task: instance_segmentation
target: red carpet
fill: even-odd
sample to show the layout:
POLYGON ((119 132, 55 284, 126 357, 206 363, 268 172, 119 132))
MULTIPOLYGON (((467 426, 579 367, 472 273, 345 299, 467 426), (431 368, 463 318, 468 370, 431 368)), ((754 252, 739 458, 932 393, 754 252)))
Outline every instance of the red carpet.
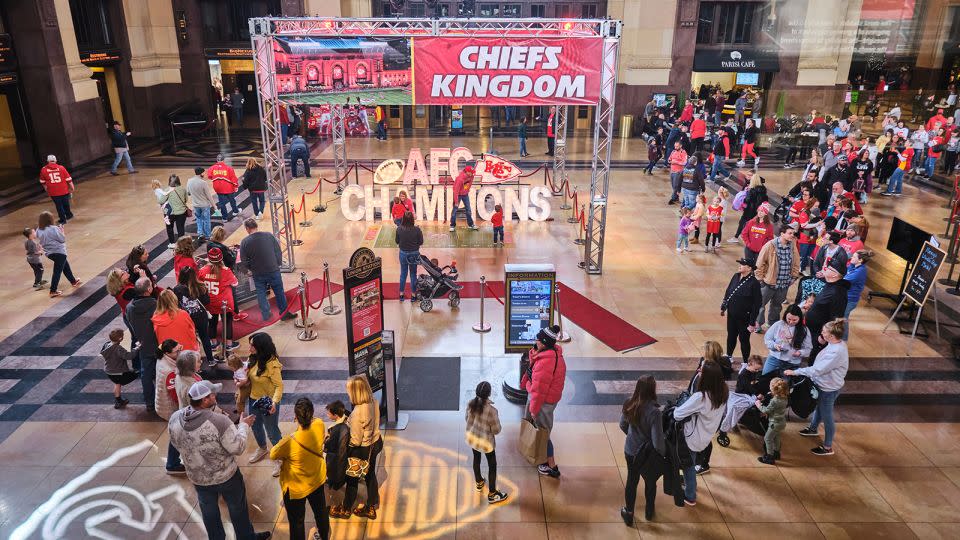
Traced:
MULTIPOLYGON (((249 316, 243 321, 233 322, 234 340, 244 337, 273 324, 280 320, 280 315, 277 310, 275 298, 270 298, 269 302, 271 309, 271 319, 267 321, 262 320, 258 305, 254 299, 247 308, 240 311, 249 316)), ((321 297, 326 294, 322 279, 314 279, 307 282, 308 299, 314 306, 321 302, 321 297)), ((300 300, 297 292, 299 288, 295 287, 285 292, 290 312, 299 314, 300 300)), ((337 293, 344 288, 340 285, 333 282, 332 287, 333 293, 337 293)))
POLYGON ((611 348, 619 352, 624 352, 649 345, 657 341, 653 338, 564 284, 559 282, 562 297, 561 304, 563 316, 611 348))
MULTIPOLYGON (((474 281, 472 282, 458 282, 464 287, 460 292, 461 299, 478 299, 480 296, 480 281, 474 281)), ((399 300, 399 283, 383 283, 383 296, 385 300, 399 300)), ((487 298, 491 298, 491 292, 502 300, 504 296, 504 281, 487 281, 486 284, 489 288, 486 293, 487 298)), ((408 299, 410 294, 409 282, 407 282, 405 292, 408 299)))

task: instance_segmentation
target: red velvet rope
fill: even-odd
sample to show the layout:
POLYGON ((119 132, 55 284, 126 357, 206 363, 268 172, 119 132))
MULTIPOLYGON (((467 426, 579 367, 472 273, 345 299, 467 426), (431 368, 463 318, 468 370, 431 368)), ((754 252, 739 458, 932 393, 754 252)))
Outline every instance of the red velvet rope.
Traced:
POLYGON ((504 301, 491 289, 489 284, 485 282, 484 284, 488 293, 494 298, 502 305, 504 305, 504 301))

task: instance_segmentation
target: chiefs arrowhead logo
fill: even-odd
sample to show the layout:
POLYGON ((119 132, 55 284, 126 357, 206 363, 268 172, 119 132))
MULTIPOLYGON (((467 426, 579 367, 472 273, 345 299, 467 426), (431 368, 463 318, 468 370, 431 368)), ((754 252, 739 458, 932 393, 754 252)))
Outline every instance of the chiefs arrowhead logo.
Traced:
POLYGON ((519 177, 522 172, 518 166, 509 161, 494 155, 484 154, 477 162, 476 172, 480 179, 479 184, 499 184, 519 177))

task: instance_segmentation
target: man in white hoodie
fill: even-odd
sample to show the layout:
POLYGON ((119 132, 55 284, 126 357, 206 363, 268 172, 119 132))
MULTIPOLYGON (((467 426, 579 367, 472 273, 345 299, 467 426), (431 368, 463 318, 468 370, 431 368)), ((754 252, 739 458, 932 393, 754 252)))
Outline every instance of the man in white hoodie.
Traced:
POLYGON ((216 395, 223 385, 200 380, 189 389, 190 405, 173 413, 168 424, 171 443, 179 450, 188 478, 195 486, 204 525, 209 538, 213 540, 223 540, 226 536, 218 504, 220 496, 224 498, 237 540, 268 540, 272 532, 255 532, 248 513, 244 482, 235 457, 245 452, 249 428, 253 423, 254 417, 241 414, 239 425, 235 426, 228 416, 213 410, 216 404, 216 395))

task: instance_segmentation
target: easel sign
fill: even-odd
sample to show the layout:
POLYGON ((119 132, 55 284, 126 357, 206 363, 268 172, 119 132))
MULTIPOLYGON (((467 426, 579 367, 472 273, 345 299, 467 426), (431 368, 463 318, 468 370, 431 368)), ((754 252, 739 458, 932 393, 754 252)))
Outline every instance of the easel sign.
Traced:
POLYGON ((917 304, 918 308, 906 354, 909 356, 913 341, 915 337, 924 305, 930 295, 933 296, 936 331, 938 338, 940 337, 938 309, 935 288, 936 279, 946 257, 945 252, 927 241, 923 246, 911 271, 904 289, 903 296, 894 312, 883 329, 883 334, 895 318, 904 304, 908 299, 917 304))

